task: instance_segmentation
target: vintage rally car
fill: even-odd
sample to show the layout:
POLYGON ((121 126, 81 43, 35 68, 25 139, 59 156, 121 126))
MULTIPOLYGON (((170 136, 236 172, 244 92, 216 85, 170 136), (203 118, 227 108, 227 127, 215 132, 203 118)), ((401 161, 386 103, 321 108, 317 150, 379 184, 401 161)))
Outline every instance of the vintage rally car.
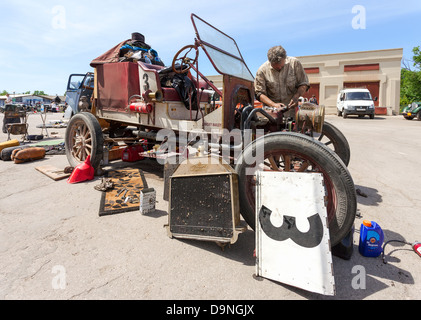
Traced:
POLYGON ((421 102, 413 102, 413 103, 409 105, 403 109, 402 114, 405 119, 410 120, 414 119, 416 117, 420 122, 421 118, 421 102))
POLYGON ((193 13, 191 17, 196 36, 193 44, 182 47, 175 55, 170 66, 165 66, 158 58, 157 52, 149 47, 137 33, 133 39, 123 41, 91 62, 94 72, 83 75, 71 75, 68 84, 66 101, 72 108, 74 113, 67 126, 65 140, 67 157, 71 166, 76 166, 90 156, 92 167, 100 168, 106 153, 117 143, 123 142, 129 145, 141 144, 140 155, 165 162, 169 159, 188 157, 190 148, 199 148, 206 153, 224 157, 238 175, 238 183, 241 215, 251 228, 255 229, 255 177, 249 173, 255 170, 269 170, 295 172, 318 172, 323 174, 326 192, 326 204, 332 245, 338 244, 352 228, 356 212, 356 195, 353 181, 347 168, 350 157, 349 145, 343 134, 332 125, 324 121, 324 107, 307 103, 298 110, 294 119, 282 117, 283 112, 255 105, 253 76, 242 56, 235 40, 193 13), (216 71, 222 75, 222 86, 218 87, 198 70, 199 52, 203 52, 216 71), (262 162, 257 165, 252 159, 256 149, 261 151, 262 162))

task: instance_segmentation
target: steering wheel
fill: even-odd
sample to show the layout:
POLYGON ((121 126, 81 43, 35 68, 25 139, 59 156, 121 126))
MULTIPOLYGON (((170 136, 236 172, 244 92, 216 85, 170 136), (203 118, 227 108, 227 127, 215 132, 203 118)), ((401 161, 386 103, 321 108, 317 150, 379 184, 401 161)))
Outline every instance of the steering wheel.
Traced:
POLYGON ((172 70, 176 73, 181 74, 185 73, 190 70, 193 64, 197 61, 199 52, 197 47, 194 45, 186 45, 177 52, 174 57, 172 63, 172 70), (194 50, 195 54, 194 59, 188 57, 192 50, 194 50))

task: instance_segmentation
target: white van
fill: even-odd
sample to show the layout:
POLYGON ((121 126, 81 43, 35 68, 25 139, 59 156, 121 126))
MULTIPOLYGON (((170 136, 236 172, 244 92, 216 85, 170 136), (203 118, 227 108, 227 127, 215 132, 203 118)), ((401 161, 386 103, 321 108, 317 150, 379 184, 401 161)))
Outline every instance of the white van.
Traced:
POLYGON ((364 117, 365 115, 369 115, 370 119, 374 119, 375 110, 374 103, 377 99, 377 96, 374 101, 368 89, 360 88, 351 88, 349 89, 344 89, 339 92, 337 99, 337 112, 338 116, 342 116, 345 118, 349 115, 357 115, 360 117, 364 117))

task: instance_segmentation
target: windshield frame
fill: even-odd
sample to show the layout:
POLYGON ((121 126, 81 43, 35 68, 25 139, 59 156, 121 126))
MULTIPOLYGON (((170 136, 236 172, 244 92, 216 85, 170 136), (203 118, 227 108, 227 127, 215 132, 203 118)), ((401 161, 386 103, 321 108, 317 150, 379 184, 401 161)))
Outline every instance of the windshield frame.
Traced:
POLYGON ((254 80, 253 75, 245 62, 243 58, 236 42, 233 38, 229 36, 225 33, 218 29, 196 15, 191 13, 191 18, 196 35, 196 44, 200 46, 206 54, 208 58, 217 72, 223 75, 227 75, 237 77, 249 81, 253 82, 254 80), (236 50, 238 52, 229 52, 217 46, 202 39, 199 33, 198 27, 196 23, 195 19, 206 25, 206 26, 215 30, 215 31, 229 40, 232 41, 231 45, 235 45, 231 48, 236 50), (228 57, 228 59, 234 59, 233 62, 238 62, 240 65, 240 72, 235 74, 224 69, 224 67, 215 55, 215 52, 220 53, 224 56, 228 57))
POLYGON ((373 100, 371 95, 370 92, 362 91, 351 91, 345 93, 345 100, 348 101, 354 101, 358 100, 367 101, 371 101, 373 100))

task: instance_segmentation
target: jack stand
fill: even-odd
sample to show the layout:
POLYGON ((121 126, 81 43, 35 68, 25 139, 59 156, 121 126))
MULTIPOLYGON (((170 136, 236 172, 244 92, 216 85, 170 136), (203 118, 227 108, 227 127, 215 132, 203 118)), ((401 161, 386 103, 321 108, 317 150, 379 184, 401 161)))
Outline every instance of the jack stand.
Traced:
POLYGON ((354 225, 351 230, 349 232, 341 241, 341 242, 336 245, 332 247, 332 254, 335 256, 345 260, 350 260, 352 256, 353 250, 353 245, 354 225))
POLYGON ((45 124, 47 116, 46 110, 44 107, 44 111, 40 113, 41 118, 43 123, 42 126, 41 136, 42 134, 43 136, 44 128, 45 130, 47 139, 48 137, 49 139, 49 134, 47 128, 45 124))

